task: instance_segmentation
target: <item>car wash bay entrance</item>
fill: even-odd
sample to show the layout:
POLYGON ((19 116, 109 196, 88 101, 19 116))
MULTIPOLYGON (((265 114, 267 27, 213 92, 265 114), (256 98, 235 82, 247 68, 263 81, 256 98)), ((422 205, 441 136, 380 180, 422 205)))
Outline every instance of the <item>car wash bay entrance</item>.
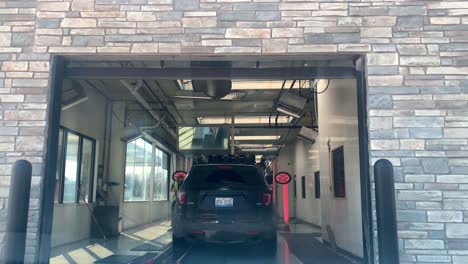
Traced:
MULTIPOLYGON (((345 263, 350 260, 369 264, 373 258, 370 191, 368 168, 364 67, 360 55, 347 55, 338 57, 320 56, 244 58, 240 57, 163 58, 139 60, 118 60, 114 58, 102 58, 98 61, 82 57, 55 57, 51 94, 51 106, 48 149, 42 206, 40 252, 41 258, 57 263, 109 263, 104 259, 118 256, 129 259, 127 263, 137 263, 143 257, 156 257, 169 248, 171 206, 173 198, 171 173, 180 170, 188 170, 197 162, 207 162, 211 155, 224 156, 255 157, 255 163, 266 176, 282 171, 289 173, 293 179, 284 187, 278 184, 271 184, 278 223, 278 252, 274 259, 275 263, 326 263, 345 263)), ((175 257, 184 263, 197 263, 229 258, 234 262, 250 259, 271 263, 256 254, 255 247, 245 249, 224 245, 220 248, 190 247, 175 257)))

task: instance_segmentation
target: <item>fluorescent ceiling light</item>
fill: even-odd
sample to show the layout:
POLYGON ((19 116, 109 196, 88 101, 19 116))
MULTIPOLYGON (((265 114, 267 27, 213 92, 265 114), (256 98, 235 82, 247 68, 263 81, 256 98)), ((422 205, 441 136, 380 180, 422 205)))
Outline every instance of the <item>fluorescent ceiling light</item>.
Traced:
POLYGON ((300 118, 301 116, 302 115, 297 112, 299 111, 294 111, 282 106, 278 106, 276 110, 277 110, 277 111, 282 113, 296 118, 300 118))
POLYGON ((273 144, 240 144, 236 145, 236 146, 242 149, 247 148, 269 148, 273 147, 273 144))
MULTIPOLYGON (((269 89, 274 90, 278 90, 282 88, 283 82, 282 80, 232 80, 232 90, 265 90, 269 89)), ((178 83, 181 90, 193 90, 192 84, 190 80, 179 80, 178 83)), ((293 81, 294 80, 287 80, 284 86, 285 89, 290 87, 293 81)), ((294 89, 299 88, 298 82, 293 88, 294 89)))
MULTIPOLYGON (((283 81, 276 80, 274 81, 267 81, 257 80, 259 81, 251 80, 240 80, 236 81, 232 81, 232 89, 235 90, 255 90, 253 89, 260 90, 271 89, 276 90, 281 89, 282 85, 283 85, 283 81)), ((291 85, 293 81, 291 80, 287 80, 284 86, 284 88, 289 88, 291 85)), ((296 84, 294 88, 298 88, 298 84, 297 86, 296 84)))
POLYGON ((236 136, 234 137, 235 141, 250 140, 276 140, 280 139, 281 136, 279 135, 260 135, 258 136, 236 136))
POLYGON ((271 152, 278 151, 278 148, 274 147, 276 148, 272 148, 256 149, 242 149, 243 152, 271 152))
MULTIPOLYGON (((234 120, 235 120, 235 124, 269 124, 270 122, 268 116, 236 116, 234 120)), ((231 117, 196 117, 199 124, 209 125, 226 124, 231 124, 231 117)), ((288 116, 279 116, 278 121, 279 124, 284 124, 292 122, 292 118, 288 116)), ((276 117, 271 117, 271 123, 275 123, 276 117)))

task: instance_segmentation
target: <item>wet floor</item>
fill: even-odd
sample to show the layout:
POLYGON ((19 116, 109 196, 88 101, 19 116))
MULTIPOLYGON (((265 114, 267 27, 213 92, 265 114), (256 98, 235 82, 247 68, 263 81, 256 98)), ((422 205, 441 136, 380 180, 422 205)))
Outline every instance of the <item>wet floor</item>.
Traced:
POLYGON ((249 246, 245 245, 198 245, 192 246, 186 251, 181 254, 181 252, 176 253, 169 259, 165 261, 165 264, 173 263, 176 264, 254 264, 269 264, 273 263, 296 264, 302 263, 289 249, 287 242, 282 237, 278 237, 278 250, 276 256, 264 256, 260 254, 258 248, 254 245, 249 246))
POLYGON ((205 244, 195 245, 175 253, 161 263, 166 264, 264 264, 262 263, 274 264, 352 264, 357 263, 334 252, 322 244, 322 235, 320 229, 304 223, 290 225, 288 232, 278 232, 278 247, 276 256, 270 257, 262 255, 258 246, 252 245, 215 245, 205 244))
POLYGON ((106 240, 86 240, 59 247, 53 249, 50 264, 73 264, 104 263, 127 264, 147 263, 162 264, 265 264, 352 264, 357 263, 334 252, 322 244, 322 235, 320 229, 305 223, 298 223, 292 224, 287 232, 278 231, 278 250, 275 256, 266 256, 261 253, 260 246, 252 245, 225 245, 199 244, 183 248, 175 252, 171 248, 171 239, 170 222, 161 222, 154 224, 142 226, 124 231, 119 237, 106 240), (147 261, 151 259, 155 261, 147 261))
POLYGON ((163 264, 265 264, 334 264, 353 264, 358 263, 337 254, 326 247, 316 240, 304 239, 304 236, 298 239, 294 237, 287 238, 282 234, 278 239, 278 250, 276 256, 270 257, 259 254, 259 250, 253 246, 237 246, 199 245, 193 246, 183 252, 174 253, 174 255, 161 262, 163 264), (292 239, 296 242, 291 244, 292 239))

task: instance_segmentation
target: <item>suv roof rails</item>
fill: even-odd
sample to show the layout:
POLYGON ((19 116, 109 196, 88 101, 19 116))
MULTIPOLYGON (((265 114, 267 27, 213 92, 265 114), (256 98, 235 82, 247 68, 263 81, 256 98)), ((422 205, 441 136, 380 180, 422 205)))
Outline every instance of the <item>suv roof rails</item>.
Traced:
POLYGON ((194 157, 194 165, 203 164, 238 164, 255 165, 256 163, 255 156, 253 155, 211 155, 207 157, 209 158, 199 157, 194 157))

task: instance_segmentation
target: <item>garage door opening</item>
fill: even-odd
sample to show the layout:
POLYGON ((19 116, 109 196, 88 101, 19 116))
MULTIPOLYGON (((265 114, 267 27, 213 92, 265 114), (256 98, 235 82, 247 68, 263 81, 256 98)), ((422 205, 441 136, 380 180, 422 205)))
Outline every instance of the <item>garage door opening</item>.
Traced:
POLYGON ((114 261, 121 263, 139 263, 165 257, 185 263, 219 263, 223 261, 240 262, 253 259, 262 263, 369 263, 372 259, 372 232, 370 211, 364 71, 361 56, 336 57, 236 59, 216 58, 189 60, 94 61, 81 58, 57 59, 53 91, 54 123, 49 135, 55 135, 56 140, 49 147, 55 158, 47 161, 48 174, 44 191, 44 207, 53 208, 53 213, 43 215, 41 226, 41 249, 48 253, 51 263, 107 263, 114 261), (218 169, 216 181, 223 177, 231 181, 226 187, 228 193, 219 193, 223 186, 217 186, 216 193, 197 191, 195 200, 173 191, 179 187, 172 176, 177 171, 190 172, 187 179, 195 179, 201 168, 214 165, 218 169), (262 230, 253 228, 260 218, 252 217, 267 207, 272 207, 277 250, 271 257, 260 253, 266 244, 262 230), (175 243, 173 233, 180 231, 172 223, 174 212, 187 218, 187 209, 176 211, 193 202, 197 217, 190 218, 191 227, 186 220, 177 238, 182 237, 186 246, 168 253, 175 243), (246 168, 255 168, 267 189, 260 191, 257 202, 250 191, 232 190, 236 184, 255 184, 246 168), (291 181, 285 185, 270 181, 279 171, 291 175, 291 181), (224 244, 206 247, 184 241, 194 237, 224 244), (255 209, 241 215, 238 206, 255 209), (230 245, 245 240, 255 246, 230 245), (254 219, 246 230, 241 223, 254 219))

